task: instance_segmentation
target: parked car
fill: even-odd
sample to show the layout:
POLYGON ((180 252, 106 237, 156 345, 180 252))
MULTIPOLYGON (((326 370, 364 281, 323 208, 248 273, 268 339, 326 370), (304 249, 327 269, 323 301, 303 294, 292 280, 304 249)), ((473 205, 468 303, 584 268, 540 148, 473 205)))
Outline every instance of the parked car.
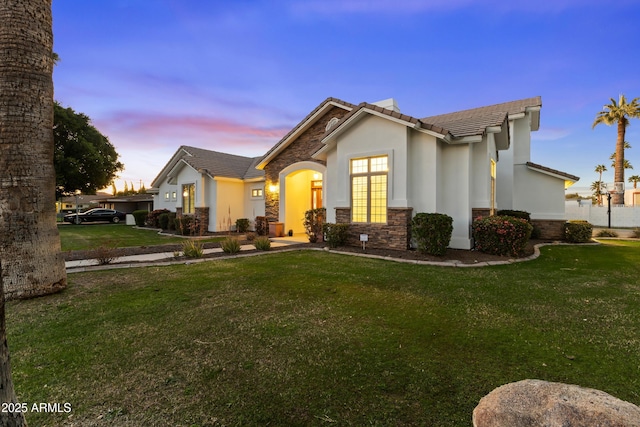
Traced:
POLYGON ((96 208, 77 214, 69 214, 64 216, 64 221, 75 224, 79 224, 83 222, 96 222, 101 221, 117 223, 126 218, 126 214, 122 212, 109 209, 96 208))

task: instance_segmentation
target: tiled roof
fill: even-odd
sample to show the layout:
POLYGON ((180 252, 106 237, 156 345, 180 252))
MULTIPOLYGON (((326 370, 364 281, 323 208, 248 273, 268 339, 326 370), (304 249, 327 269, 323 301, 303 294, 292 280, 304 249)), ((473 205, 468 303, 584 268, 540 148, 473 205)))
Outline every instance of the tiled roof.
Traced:
POLYGON ((513 101, 455 112, 422 118, 421 122, 432 124, 449 130, 454 136, 459 137, 482 134, 487 127, 500 125, 504 122, 506 115, 524 113, 529 108, 542 106, 541 97, 536 97, 513 101))
POLYGON ((580 179, 578 176, 573 175, 554 169, 543 166, 542 165, 531 162, 527 162, 526 165, 531 168, 557 175, 558 175, 567 179, 568 180, 576 182, 580 179))
POLYGON ((195 169, 212 177, 218 176, 230 178, 245 179, 264 177, 264 172, 255 169, 255 166, 260 158, 253 158, 219 152, 188 146, 183 146, 178 149, 186 152, 180 159, 195 169))

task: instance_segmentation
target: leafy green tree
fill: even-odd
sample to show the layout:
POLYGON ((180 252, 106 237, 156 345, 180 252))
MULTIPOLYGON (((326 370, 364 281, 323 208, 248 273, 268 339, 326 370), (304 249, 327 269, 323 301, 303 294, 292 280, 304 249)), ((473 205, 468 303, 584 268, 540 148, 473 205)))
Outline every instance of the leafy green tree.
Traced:
MULTIPOLYGON (((603 107, 603 110, 598 113, 591 128, 595 128, 598 125, 603 123, 609 126, 617 123, 616 156, 614 163, 615 170, 614 177, 614 182, 624 182, 624 147, 626 127, 629 125, 629 118, 640 118, 640 98, 634 98, 628 103, 625 96, 621 94, 618 101, 610 97, 611 103, 603 107)), ((618 192, 614 197, 613 204, 624 204, 624 194, 618 192)))
POLYGON ((84 194, 95 194, 97 190, 105 187, 112 183, 117 173, 123 169, 123 164, 118 161, 118 155, 114 147, 109 141, 107 137, 103 135, 92 125, 89 117, 82 113, 77 113, 71 108, 64 108, 55 101, 54 106, 54 142, 55 146, 54 161, 56 176, 56 197, 72 194, 79 190, 84 194))

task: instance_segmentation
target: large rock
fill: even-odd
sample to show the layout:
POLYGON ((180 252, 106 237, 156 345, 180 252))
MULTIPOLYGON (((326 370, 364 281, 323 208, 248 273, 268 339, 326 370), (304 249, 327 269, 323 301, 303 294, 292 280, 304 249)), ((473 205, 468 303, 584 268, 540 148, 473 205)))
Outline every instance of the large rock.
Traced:
POLYGON ((482 398, 473 413, 473 427, 622 427, 640 427, 640 407, 614 397, 602 391, 571 385, 534 380, 525 380, 501 386, 482 398))

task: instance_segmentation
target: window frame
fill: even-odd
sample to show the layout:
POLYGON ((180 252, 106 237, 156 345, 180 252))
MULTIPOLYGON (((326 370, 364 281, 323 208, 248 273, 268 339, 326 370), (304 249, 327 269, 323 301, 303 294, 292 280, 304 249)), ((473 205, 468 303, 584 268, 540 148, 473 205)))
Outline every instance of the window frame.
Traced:
POLYGON ((349 159, 350 192, 351 220, 352 223, 370 224, 386 224, 388 220, 389 174, 390 154, 377 154, 360 157, 354 157, 349 159), (380 166, 376 167, 374 161, 378 159, 384 159, 384 168, 379 170, 380 166), (385 197, 375 197, 375 193, 380 193, 381 191, 385 197), (357 191, 365 197, 354 197, 357 191), (381 182, 376 182, 379 177, 383 178, 381 182), (357 187, 354 186, 356 181, 360 182, 357 187), (366 166, 361 162, 366 160, 366 166), (364 219, 363 214, 362 210, 364 210, 364 219), (379 187, 381 183, 383 187, 379 187))
POLYGON ((182 185, 182 214, 195 214, 195 183, 187 183, 182 185), (185 197, 185 192, 187 194, 185 197))

